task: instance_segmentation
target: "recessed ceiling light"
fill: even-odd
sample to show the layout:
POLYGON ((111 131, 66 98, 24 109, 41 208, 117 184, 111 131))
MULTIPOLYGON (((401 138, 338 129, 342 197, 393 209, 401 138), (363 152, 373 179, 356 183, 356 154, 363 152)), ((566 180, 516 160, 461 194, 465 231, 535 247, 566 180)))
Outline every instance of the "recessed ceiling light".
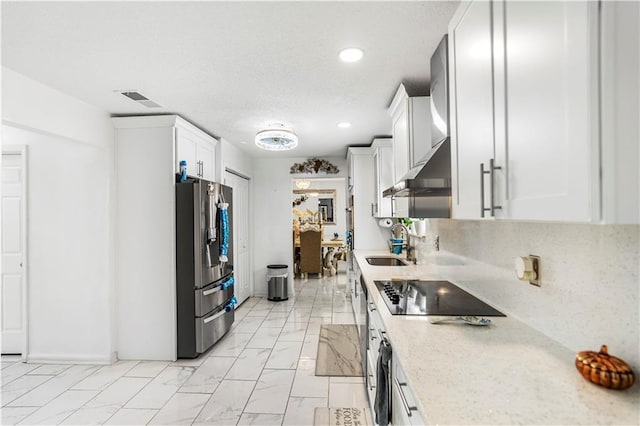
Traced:
POLYGON ((363 56, 363 50, 356 48, 346 48, 339 52, 339 56, 342 61, 350 63, 359 61, 363 56))
POLYGON ((345 129, 351 127, 351 123, 347 122, 341 122, 336 125, 340 128, 341 128, 345 129))

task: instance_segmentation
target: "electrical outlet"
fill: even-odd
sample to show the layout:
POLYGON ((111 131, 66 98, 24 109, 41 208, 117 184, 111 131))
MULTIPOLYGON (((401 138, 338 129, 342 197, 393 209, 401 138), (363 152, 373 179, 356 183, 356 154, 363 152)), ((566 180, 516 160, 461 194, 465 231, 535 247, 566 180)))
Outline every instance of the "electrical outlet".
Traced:
POLYGON ((525 256, 516 258, 515 261, 516 276, 521 280, 526 281, 533 285, 540 287, 541 285, 540 263, 541 263, 540 257, 535 255, 525 256))

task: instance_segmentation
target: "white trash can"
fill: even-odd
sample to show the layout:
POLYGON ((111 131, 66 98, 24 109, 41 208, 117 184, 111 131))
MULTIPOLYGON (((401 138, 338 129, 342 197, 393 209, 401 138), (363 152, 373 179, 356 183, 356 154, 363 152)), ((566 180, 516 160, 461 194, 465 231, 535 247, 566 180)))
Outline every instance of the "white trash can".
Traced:
POLYGON ((288 300, 288 266, 280 264, 267 265, 268 271, 267 277, 268 283, 268 300, 273 301, 279 301, 288 300))

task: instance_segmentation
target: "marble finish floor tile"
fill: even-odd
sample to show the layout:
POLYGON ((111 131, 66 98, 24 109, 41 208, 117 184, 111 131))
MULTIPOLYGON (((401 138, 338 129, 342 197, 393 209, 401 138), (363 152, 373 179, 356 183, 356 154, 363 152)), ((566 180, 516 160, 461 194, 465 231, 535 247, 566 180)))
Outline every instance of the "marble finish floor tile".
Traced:
POLYGON ((126 371, 125 376, 130 377, 147 377, 152 378, 156 376, 170 364, 169 362, 165 361, 140 361, 137 365, 127 372, 126 371))
POLYGON ((39 364, 30 364, 19 362, 15 362, 2 369, 0 374, 2 385, 7 384, 16 379, 39 367, 39 364))
POLYGON ((329 388, 329 407, 368 407, 368 399, 366 395, 364 386, 363 384, 343 383, 330 383, 329 388))
POLYGON ((295 374, 294 370, 274 370, 264 369, 259 379, 244 411, 252 413, 284 414, 295 374))
POLYGON ((167 367, 125 405, 125 408, 135 408, 158 409, 162 408, 166 403, 190 377, 196 369, 193 367, 167 367))
POLYGON ((251 381, 224 380, 221 384, 218 389, 212 396, 203 408, 193 423, 195 425, 235 425, 241 417, 244 408, 255 386, 255 382, 251 381))
POLYGON ((157 414, 158 410, 144 409, 128 409, 124 408, 119 410, 103 424, 110 425, 119 425, 123 426, 138 425, 145 425, 157 414))
POLYGON ((298 363, 293 385, 291 392, 291 396, 300 397, 306 397, 327 398, 329 391, 329 377, 315 376, 315 359, 300 359, 298 363))
POLYGON ((60 424, 63 425, 76 425, 80 426, 85 425, 99 425, 103 424, 117 412, 119 408, 115 406, 105 406, 94 408, 82 407, 69 416, 60 424))
POLYGON ((122 377, 102 391, 94 398, 86 404, 86 408, 99 408, 108 407, 115 408, 112 414, 114 413, 145 387, 153 379, 149 378, 126 377, 122 377))
POLYGON ((3 407, 16 399, 40 385, 53 377, 49 376, 37 375, 23 375, 7 384, 7 385, 2 386, 1 399, 3 407))
POLYGON ((247 333, 234 330, 223 337, 220 341, 215 344, 208 354, 209 356, 232 357, 236 357, 240 355, 253 335, 254 331, 247 333))
POLYGON ((255 317, 247 316, 232 329, 232 332, 239 333, 254 333, 260 326, 263 323, 264 319, 263 317, 255 317))
POLYGON ((75 385, 71 389, 78 390, 102 390, 132 369, 139 361, 119 361, 111 365, 103 366, 97 371, 75 385))
POLYGON ((190 425, 194 420, 203 407, 210 398, 210 394, 196 394, 176 393, 158 413, 153 418, 149 424, 170 425, 190 425))
POLYGON ((231 357, 218 357, 212 356, 205 359, 204 363, 199 367, 195 371, 181 387, 178 392, 193 393, 213 393, 216 389, 227 373, 236 359, 231 357))
POLYGON ((277 414, 269 414, 247 413, 243 413, 238 424, 239 425, 247 426, 245 425, 266 426, 278 426, 282 425, 283 420, 284 416, 277 414))
POLYGON ((284 418, 283 425, 300 426, 314 426, 314 415, 316 407, 328 408, 328 398, 316 398, 292 397, 289 400, 284 418))
POLYGON ((83 365, 75 365, 47 381, 13 401, 8 405, 13 406, 43 406, 64 392, 77 383, 98 370, 101 366, 83 365))
POLYGON ((332 320, 334 325, 335 324, 355 324, 355 319, 352 311, 348 313, 333 313, 332 320))
POLYGON ((299 358, 303 342, 297 342, 281 341, 279 340, 274 346, 274 347, 265 366, 268 369, 295 369, 298 363, 299 358))
POLYGON ((72 366, 68 364, 64 365, 49 364, 45 364, 38 367, 28 372, 27 375, 52 375, 54 376, 60 374, 72 366))
POLYGON ((63 393, 47 404, 37 410, 20 422, 20 424, 39 425, 53 425, 58 424, 71 415, 88 401, 96 395, 99 391, 91 390, 70 390, 63 393))
POLYGON ((24 419, 34 412, 40 408, 38 407, 10 407, 4 406, 0 411, 0 424, 5 425, 13 425, 17 424, 24 419))
POLYGON ((273 348, 280 334, 281 330, 280 328, 260 327, 255 333, 251 339, 246 346, 248 348, 273 348))
POLYGON ((247 348, 242 352, 224 378, 230 380, 256 380, 259 378, 263 368, 271 352, 271 349, 247 348))

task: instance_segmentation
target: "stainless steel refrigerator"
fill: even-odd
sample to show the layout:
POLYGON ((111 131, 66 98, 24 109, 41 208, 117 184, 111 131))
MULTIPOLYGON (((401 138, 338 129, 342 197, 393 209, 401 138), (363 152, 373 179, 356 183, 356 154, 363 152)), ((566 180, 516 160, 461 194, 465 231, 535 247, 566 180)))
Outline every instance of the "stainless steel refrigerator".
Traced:
POLYGON ((189 178, 184 182, 176 183, 176 285, 177 307, 177 358, 195 358, 216 343, 230 328, 234 320, 234 310, 236 302, 234 295, 232 216, 233 211, 232 188, 207 180, 189 178))

